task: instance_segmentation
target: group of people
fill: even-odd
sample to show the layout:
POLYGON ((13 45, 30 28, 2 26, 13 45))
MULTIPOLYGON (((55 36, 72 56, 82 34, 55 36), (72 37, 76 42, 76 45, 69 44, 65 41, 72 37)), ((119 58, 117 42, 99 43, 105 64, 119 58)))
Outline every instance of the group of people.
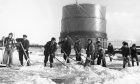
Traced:
MULTIPOLYGON (((100 41, 98 41, 95 43, 93 43, 92 39, 88 39, 86 44, 85 48, 84 48, 86 52, 86 56, 83 55, 82 50, 82 45, 80 40, 79 39, 74 43, 74 47, 75 53, 76 61, 84 65, 84 66, 88 66, 96 64, 95 63, 95 59, 97 59, 97 65, 101 65, 101 63, 103 67, 106 67, 106 53, 104 49, 103 49, 100 41), (85 57, 86 59, 84 63, 83 64, 83 60, 81 56, 85 57)), ((124 42, 122 43, 123 45, 121 49, 120 48, 123 59, 123 68, 125 68, 125 66, 128 62, 128 66, 130 66, 130 57, 132 61, 132 66, 134 66, 134 63, 136 59, 137 65, 138 66, 139 66, 139 62, 137 54, 136 46, 134 43, 129 49, 128 44, 127 42, 124 42)), ((47 42, 45 46, 43 47, 45 48, 44 53, 45 56, 44 61, 44 65, 45 67, 49 57, 50 63, 50 67, 53 67, 53 58, 55 58, 55 53, 57 49, 57 45, 56 40, 55 38, 52 38, 51 41, 47 42)), ((72 47, 71 49, 71 44, 67 37, 65 37, 63 41, 59 42, 58 45, 59 45, 61 49, 61 53, 63 53, 63 57, 65 61, 65 62, 70 63, 70 59, 74 60, 70 57, 71 51, 72 47)), ((112 55, 113 57, 115 53, 114 50, 113 46, 110 42, 108 45, 108 55, 110 59, 111 62, 113 60, 112 55)))
MULTIPOLYGON (((133 67, 134 65, 135 60, 137 64, 137 66, 139 66, 138 53, 136 48, 136 44, 134 44, 130 47, 129 47, 127 42, 123 41, 125 42, 122 42, 122 47, 120 49, 121 52, 120 53, 122 54, 123 60, 123 67, 124 69, 126 65, 128 62, 128 67, 132 66, 131 65, 130 61, 131 59, 132 65, 133 67)), ((108 48, 108 55, 110 59, 111 62, 112 60, 112 56, 115 54, 113 46, 111 43, 109 43, 108 48)))
MULTIPOLYGON (((101 63, 103 67, 106 67, 106 57, 105 59, 106 54, 104 49, 103 49, 100 41, 93 43, 92 39, 88 39, 86 44, 84 48, 86 52, 86 57, 82 52, 82 46, 81 41, 79 38, 74 44, 75 55, 76 59, 75 61, 76 61, 84 65, 84 67, 87 66, 94 65, 95 63, 95 59, 97 59, 97 65, 101 65, 101 63), (81 56, 85 57, 86 58, 85 63, 83 60, 81 56)), ((13 53, 16 48, 19 54, 19 60, 22 67, 23 65, 23 55, 26 61, 28 67, 29 66, 31 65, 29 57, 29 40, 27 39, 27 35, 23 35, 23 38, 17 38, 16 41, 13 37, 13 33, 9 33, 8 37, 4 38, 3 39, 3 44, 5 49, 4 51, 3 60, 3 64, 6 64, 7 67, 11 67, 13 54, 13 53)), ((136 44, 133 44, 129 49, 127 41, 122 43, 123 44, 120 50, 123 57, 123 67, 124 69, 127 63, 128 63, 129 68, 131 66, 130 61, 131 59, 132 61, 132 66, 134 66, 134 62, 136 61, 137 62, 137 66, 139 66, 139 62, 137 53, 136 44)), ((50 42, 49 40, 44 46, 44 57, 45 55, 44 61, 44 65, 45 67, 49 59, 50 64, 50 67, 53 67, 53 59, 57 57, 55 57, 55 53, 57 50, 57 45, 56 40, 53 36, 53 39, 52 37, 50 42)), ((63 57, 66 63, 70 63, 70 59, 71 59, 75 60, 71 57, 70 56, 72 48, 70 47, 72 46, 69 40, 68 41, 68 37, 65 37, 64 40, 59 42, 58 45, 59 45, 61 49, 61 53, 63 53, 63 57)), ((113 60, 112 56, 114 55, 114 49, 112 44, 110 43, 109 42, 108 49, 108 55, 111 61, 113 60)))
POLYGON ((123 57, 123 67, 124 69, 127 63, 128 63, 129 68, 131 66, 130 61, 131 59, 132 63, 132 66, 134 66, 134 62, 136 61, 137 62, 137 66, 139 66, 138 54, 137 53, 136 44, 133 44, 132 47, 129 48, 128 43, 126 42, 121 43, 123 44, 122 48, 120 49, 121 51, 121 53, 123 57))
POLYGON ((28 60, 29 58, 29 52, 28 54, 29 46, 29 41, 27 39, 27 35, 23 35, 23 38, 17 38, 16 41, 13 37, 13 33, 9 33, 8 37, 2 39, 4 48, 3 62, 1 62, 7 66, 8 67, 12 67, 10 66, 14 63, 12 62, 13 54, 14 50, 17 49, 19 54, 19 60, 21 64, 22 67, 23 65, 23 55, 27 61, 27 65, 29 66, 30 65, 30 61, 28 60))
MULTIPOLYGON (((87 42, 87 44, 85 48, 86 52, 86 55, 88 56, 83 56, 87 59, 86 60, 84 64, 83 62, 82 56, 81 58, 82 54, 82 45, 80 40, 78 40, 74 43, 74 47, 76 59, 75 61, 77 61, 81 63, 83 63, 83 64, 84 66, 88 66, 93 65, 96 63, 94 62, 97 57, 97 64, 100 65, 102 61, 102 66, 105 67, 106 67, 105 52, 101 45, 100 41, 98 41, 94 44, 91 39, 88 39, 87 42)), ((55 38, 52 38, 51 41, 47 42, 45 46, 44 47, 45 50, 44 51, 45 58, 44 59, 44 66, 46 66, 47 61, 48 63, 48 57, 50 62, 50 67, 53 67, 53 58, 55 58, 55 53, 57 49, 57 45, 56 40, 55 38)), ((70 63, 70 59, 74 60, 72 59, 74 58, 70 57, 71 51, 72 47, 71 49, 71 44, 69 40, 68 41, 68 37, 65 37, 63 41, 59 42, 58 45, 59 45, 61 49, 61 53, 63 53, 63 57, 66 62, 69 63, 70 63)))

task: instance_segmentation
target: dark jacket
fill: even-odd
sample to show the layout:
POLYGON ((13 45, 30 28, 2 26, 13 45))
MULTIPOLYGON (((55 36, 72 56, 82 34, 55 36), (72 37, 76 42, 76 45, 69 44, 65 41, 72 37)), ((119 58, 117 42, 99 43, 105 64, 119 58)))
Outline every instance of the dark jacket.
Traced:
POLYGON ((4 46, 5 44, 6 49, 11 49, 15 47, 15 42, 13 38, 6 37, 4 41, 4 46))
POLYGON ((108 46, 108 51, 109 53, 113 53, 114 51, 112 44, 111 46, 108 46))
POLYGON ((130 50, 131 48, 131 56, 133 56, 137 55, 137 51, 136 48, 132 48, 131 46, 130 50))
POLYGON ((122 47, 121 50, 122 55, 125 57, 129 56, 131 52, 129 47, 125 48, 126 47, 122 47))
POLYGON ((105 52, 103 48, 98 50, 99 57, 104 58, 105 58, 105 52))
POLYGON ((93 44, 93 43, 89 44, 88 43, 86 50, 86 54, 93 54, 95 52, 95 48, 93 44))
POLYGON ((61 53, 62 53, 66 52, 64 53, 69 54, 71 53, 71 44, 68 40, 66 41, 59 42, 61 43, 61 53))
POLYGON ((44 49, 44 54, 47 53, 48 54, 52 54, 56 52, 57 48, 57 44, 56 41, 53 45, 51 41, 49 41, 49 43, 48 41, 44 47, 45 51, 44 49))
POLYGON ((74 45, 74 49, 76 53, 82 52, 81 51, 82 47, 80 43, 76 42, 74 45))
MULTIPOLYGON (((27 51, 29 50, 29 45, 30 45, 28 40, 26 40, 20 39, 19 44, 17 47, 17 48, 19 51, 23 51, 23 48, 27 51), (22 49, 21 43, 23 46, 23 47, 22 49)), ((17 39, 16 38, 16 40, 17 40, 17 39)))

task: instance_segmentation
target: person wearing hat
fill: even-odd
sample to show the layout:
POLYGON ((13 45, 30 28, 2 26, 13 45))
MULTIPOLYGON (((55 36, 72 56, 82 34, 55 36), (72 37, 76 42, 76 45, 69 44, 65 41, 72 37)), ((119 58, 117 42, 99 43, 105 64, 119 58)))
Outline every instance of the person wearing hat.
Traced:
POLYGON ((121 51, 123 58, 123 68, 125 68, 125 66, 128 62, 128 67, 132 66, 130 64, 130 58, 131 52, 129 46, 128 48, 128 43, 126 42, 121 43, 123 44, 122 49, 121 47, 121 51))
POLYGON ((12 61, 13 52, 15 47, 15 40, 13 38, 13 33, 9 33, 8 37, 5 38, 4 43, 5 49, 3 59, 3 64, 6 64, 7 67, 11 67, 12 61))
POLYGON ((86 48, 86 52, 87 56, 86 60, 84 64, 84 66, 87 66, 94 65, 94 58, 93 60, 94 56, 95 48, 91 39, 88 39, 87 47, 86 48), (88 58, 89 58, 89 59, 88 60, 88 58), (92 60, 89 60, 90 59, 92 60))
MULTIPOLYGON (((27 66, 30 66, 30 61, 28 60, 29 58, 29 51, 28 53, 29 49, 29 44, 30 46, 29 41, 27 38, 27 35, 23 35, 23 38, 19 40, 21 41, 18 41, 19 45, 18 47, 17 47, 19 55, 19 60, 22 67, 23 65, 23 55, 24 57, 25 58, 27 62, 27 66)), ((17 38, 16 40, 18 40, 17 38)))
POLYGON ((131 51, 131 56, 132 62, 132 66, 134 66, 134 59, 136 59, 137 65, 138 66, 139 66, 139 62, 137 54, 136 45, 137 44, 133 44, 131 48, 130 47, 131 51))
POLYGON ((50 64, 50 68, 54 67, 53 66, 53 58, 55 58, 55 53, 57 49, 57 45, 56 40, 54 37, 50 39, 52 40, 48 42, 47 42, 45 46, 44 47, 45 50, 44 51, 45 58, 44 59, 44 66, 45 68, 48 61, 48 57, 49 58, 50 64))

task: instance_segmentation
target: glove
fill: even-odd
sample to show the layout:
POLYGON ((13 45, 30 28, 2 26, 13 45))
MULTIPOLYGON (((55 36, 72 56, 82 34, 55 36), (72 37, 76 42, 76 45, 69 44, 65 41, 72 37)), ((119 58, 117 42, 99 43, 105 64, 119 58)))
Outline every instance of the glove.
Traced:
POLYGON ((55 58, 55 54, 53 53, 50 55, 54 57, 52 58, 55 58))

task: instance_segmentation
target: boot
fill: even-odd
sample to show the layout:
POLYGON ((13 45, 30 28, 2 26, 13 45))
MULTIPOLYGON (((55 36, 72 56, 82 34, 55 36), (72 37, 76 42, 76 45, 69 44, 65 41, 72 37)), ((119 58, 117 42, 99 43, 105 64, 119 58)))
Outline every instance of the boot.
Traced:
POLYGON ((21 60, 20 64, 21 62, 21 66, 23 66, 23 62, 21 60))
POLYGON ((67 59, 67 63, 70 63, 69 59, 67 59))
POLYGON ((46 63, 44 63, 44 67, 46 67, 46 63))
POLYGON ((31 65, 29 61, 27 62, 27 66, 30 66, 31 65))
POLYGON ((51 62, 50 64, 50 68, 54 67, 53 66, 51 62))
POLYGON ((112 57, 110 57, 110 61, 112 62, 112 57))

